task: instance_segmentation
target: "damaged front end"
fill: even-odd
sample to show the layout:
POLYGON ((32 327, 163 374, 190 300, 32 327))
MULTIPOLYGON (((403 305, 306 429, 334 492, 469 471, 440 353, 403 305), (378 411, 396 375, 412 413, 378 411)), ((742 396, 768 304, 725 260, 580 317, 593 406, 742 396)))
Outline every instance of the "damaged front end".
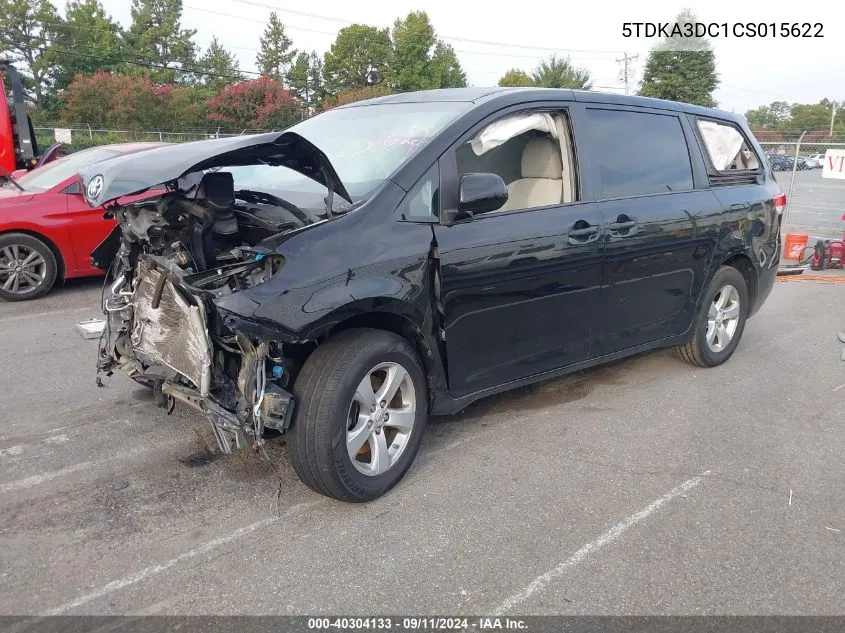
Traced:
POLYGON ((236 215, 243 227, 226 217, 226 233, 214 229, 221 218, 208 216, 202 204, 168 194, 160 199, 119 208, 114 212, 124 234, 103 297, 106 325, 99 346, 98 370, 109 375, 118 368, 138 382, 154 389, 157 403, 171 412, 177 400, 203 412, 211 423, 220 450, 227 453, 236 448, 261 448, 265 429, 286 430, 291 420, 294 399, 285 388, 288 378, 281 344, 273 340, 261 340, 228 327, 215 305, 215 300, 264 282, 284 264, 283 256, 256 251, 241 244, 244 234, 256 227, 248 225, 249 213, 241 209, 236 215), (194 254, 189 241, 181 241, 195 230, 194 221, 200 222, 204 254, 194 254), (201 270, 197 260, 213 256, 213 266, 201 270), (198 217, 213 223, 210 231, 198 217))
POLYGON ((332 203, 352 203, 325 154, 299 134, 288 133, 215 140, 155 149, 133 162, 118 157, 82 174, 86 199, 91 206, 105 205, 118 226, 92 255, 94 264, 108 271, 101 305, 107 318, 98 350, 98 381, 118 369, 154 390, 157 403, 171 412, 177 400, 204 413, 210 421, 221 452, 247 447, 260 450, 266 428, 283 432, 290 424, 294 402, 287 389, 298 361, 286 357, 284 345, 274 336, 278 324, 254 323, 218 309, 216 302, 265 282, 284 266, 284 256, 261 244, 269 239, 278 246, 279 236, 331 219, 340 213, 332 203), (251 165, 282 166, 326 187, 325 208, 301 208, 273 193, 235 189, 233 175, 225 168, 251 165), (163 194, 122 203, 127 197, 157 187, 163 194))

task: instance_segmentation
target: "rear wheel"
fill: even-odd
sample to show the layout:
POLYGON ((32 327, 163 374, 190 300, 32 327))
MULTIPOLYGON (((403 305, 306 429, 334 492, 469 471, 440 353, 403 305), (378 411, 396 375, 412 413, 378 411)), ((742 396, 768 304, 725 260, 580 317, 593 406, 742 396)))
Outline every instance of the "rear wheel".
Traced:
POLYGON ((743 333, 748 311, 748 294, 744 277, 737 269, 723 265, 717 271, 707 288, 698 314, 693 325, 694 329, 692 340, 688 343, 674 348, 676 356, 693 365, 703 367, 711 367, 723 363, 732 355, 738 344, 743 333))
POLYGON ((321 494, 345 501, 356 502, 370 501, 384 494, 402 478, 414 459, 422 438, 428 415, 428 395, 425 374, 415 351, 405 339, 393 333, 368 329, 355 329, 342 332, 321 345, 307 360, 295 383, 296 409, 288 443, 288 449, 294 469, 305 484, 321 494))
POLYGON ((0 236, 0 297, 8 301, 21 301, 35 299, 45 295, 52 287, 57 277, 57 262, 52 252, 45 242, 30 235, 21 233, 8 233, 0 236))

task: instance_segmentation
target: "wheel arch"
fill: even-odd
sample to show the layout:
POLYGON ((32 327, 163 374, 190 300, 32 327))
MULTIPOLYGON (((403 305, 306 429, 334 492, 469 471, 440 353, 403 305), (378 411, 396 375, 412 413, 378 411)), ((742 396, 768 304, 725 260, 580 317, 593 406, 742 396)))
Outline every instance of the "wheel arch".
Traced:
POLYGON ((313 343, 320 344, 343 331, 355 328, 366 328, 391 332, 400 336, 409 342, 420 358, 428 381, 430 403, 446 389, 444 367, 440 353, 435 341, 424 333, 424 318, 422 324, 411 317, 409 311, 368 309, 354 314, 344 311, 344 315, 316 330, 308 337, 313 342, 301 344, 305 354, 310 355, 314 348, 313 343))
POLYGON ((731 267, 739 271, 745 280, 747 289, 749 304, 747 313, 750 315, 755 311, 759 288, 759 284, 758 273, 750 257, 745 252, 734 252, 725 257, 720 265, 731 267))
POLYGON ((67 270, 67 267, 61 252, 53 240, 42 233, 26 228, 11 228, 0 231, 0 237, 12 234, 24 234, 39 240, 45 243, 52 253, 57 264, 56 281, 64 281, 67 270))

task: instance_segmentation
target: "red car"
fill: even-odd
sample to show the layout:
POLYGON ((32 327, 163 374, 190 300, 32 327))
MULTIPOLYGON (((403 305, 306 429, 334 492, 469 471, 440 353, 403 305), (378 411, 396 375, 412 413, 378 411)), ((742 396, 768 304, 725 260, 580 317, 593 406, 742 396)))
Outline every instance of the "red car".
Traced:
POLYGON ((90 208, 83 196, 78 172, 95 163, 123 154, 138 152, 162 145, 162 143, 129 143, 102 146, 80 151, 53 161, 14 179, 7 177, 0 182, 0 298, 12 301, 31 300, 45 295, 58 280, 103 275, 103 271, 92 266, 90 254, 108 235, 115 225, 115 220, 103 218, 104 208, 90 208))

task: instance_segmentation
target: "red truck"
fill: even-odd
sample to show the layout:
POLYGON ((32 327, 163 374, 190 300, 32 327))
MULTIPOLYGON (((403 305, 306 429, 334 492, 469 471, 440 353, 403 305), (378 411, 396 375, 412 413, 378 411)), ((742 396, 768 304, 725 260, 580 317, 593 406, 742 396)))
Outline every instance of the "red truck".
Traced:
POLYGON ((55 143, 43 153, 39 153, 32 123, 27 111, 19 71, 7 60, 0 60, 0 94, 6 95, 6 85, 4 77, 8 83, 11 104, 4 98, 0 100, 0 173, 8 176, 17 170, 32 169, 44 164, 58 157, 59 143, 55 143))

